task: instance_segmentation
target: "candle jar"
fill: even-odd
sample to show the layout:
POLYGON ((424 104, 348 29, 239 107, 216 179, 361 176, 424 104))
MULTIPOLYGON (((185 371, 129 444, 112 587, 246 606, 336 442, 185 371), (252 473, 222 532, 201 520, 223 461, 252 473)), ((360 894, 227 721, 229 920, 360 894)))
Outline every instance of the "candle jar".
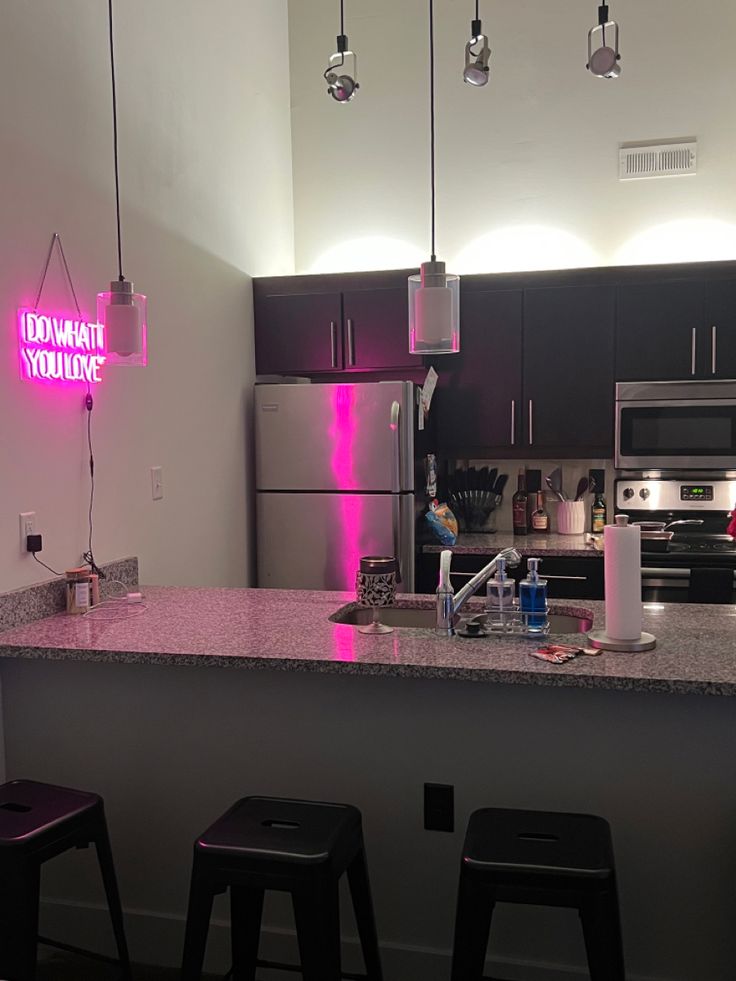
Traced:
POLYGON ((370 634, 383 634, 393 632, 392 628, 380 622, 380 608, 392 606, 395 600, 397 573, 397 562, 393 556, 367 556, 360 559, 360 568, 356 574, 356 598, 359 605, 373 609, 372 622, 359 628, 359 632, 370 634))

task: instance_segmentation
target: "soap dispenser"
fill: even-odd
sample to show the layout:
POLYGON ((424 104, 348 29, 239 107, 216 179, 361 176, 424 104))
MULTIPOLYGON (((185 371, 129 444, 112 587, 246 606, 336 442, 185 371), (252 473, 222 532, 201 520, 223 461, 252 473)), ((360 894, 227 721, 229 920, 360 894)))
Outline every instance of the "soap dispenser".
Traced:
POLYGON ((495 575, 487 582, 486 603, 486 610, 489 616, 489 622, 492 627, 498 627, 502 629, 512 624, 513 606, 515 595, 515 581, 508 577, 506 571, 506 559, 500 557, 497 562, 497 569, 495 575))
POLYGON ((544 633, 548 628, 547 581, 540 578, 538 569, 541 560, 537 558, 528 558, 528 577, 519 583, 519 607, 523 623, 527 631, 531 633, 544 633))

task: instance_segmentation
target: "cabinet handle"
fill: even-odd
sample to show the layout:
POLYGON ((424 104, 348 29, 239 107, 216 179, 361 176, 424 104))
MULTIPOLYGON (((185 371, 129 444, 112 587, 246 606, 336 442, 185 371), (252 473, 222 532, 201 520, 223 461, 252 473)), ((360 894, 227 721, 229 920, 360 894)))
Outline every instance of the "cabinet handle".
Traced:
POLYGON ((533 401, 531 398, 529 401, 529 445, 532 446, 533 444, 533 401))
POLYGON ((711 329, 712 337, 712 362, 711 366, 712 374, 716 375, 717 365, 717 326, 713 325, 711 329))
POLYGON ((347 333, 348 355, 348 366, 355 366, 354 330, 354 327, 352 319, 347 319, 347 333))
POLYGON ((696 342, 697 328, 693 326, 692 330, 691 345, 691 375, 695 376, 696 372, 696 342))
POLYGON ((511 400, 511 432, 510 445, 513 446, 515 445, 515 400, 511 400))
POLYGON ((337 368, 337 326, 335 321, 331 321, 330 324, 331 350, 331 364, 332 368, 337 368))

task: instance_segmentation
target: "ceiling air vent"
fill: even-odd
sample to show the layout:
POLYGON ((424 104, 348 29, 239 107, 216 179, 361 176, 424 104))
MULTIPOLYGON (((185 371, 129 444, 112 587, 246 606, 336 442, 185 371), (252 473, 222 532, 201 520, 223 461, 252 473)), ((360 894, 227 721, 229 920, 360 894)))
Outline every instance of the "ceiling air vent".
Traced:
POLYGON ((692 142, 656 145, 625 146, 619 150, 619 180, 628 180, 695 175, 697 170, 697 142, 692 142))

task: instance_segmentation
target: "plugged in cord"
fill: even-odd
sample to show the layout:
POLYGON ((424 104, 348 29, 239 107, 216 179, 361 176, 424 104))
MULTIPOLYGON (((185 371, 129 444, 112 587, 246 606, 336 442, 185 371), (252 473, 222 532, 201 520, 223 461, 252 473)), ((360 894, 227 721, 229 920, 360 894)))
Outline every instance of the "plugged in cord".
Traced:
MULTIPOLYGON (((55 570, 38 558, 36 552, 31 549, 29 549, 35 561, 49 571, 54 575, 58 577, 63 577, 65 573, 61 573, 55 570)), ((35 536, 27 536, 30 538, 35 536)))
POLYGON ((89 456, 90 490, 88 513, 88 548, 83 554, 83 559, 93 573, 97 574, 101 580, 106 578, 105 574, 98 566, 94 558, 93 545, 93 519, 95 488, 95 462, 92 441, 92 432, 91 425, 94 402, 89 385, 84 404, 87 411, 87 440, 89 456))

